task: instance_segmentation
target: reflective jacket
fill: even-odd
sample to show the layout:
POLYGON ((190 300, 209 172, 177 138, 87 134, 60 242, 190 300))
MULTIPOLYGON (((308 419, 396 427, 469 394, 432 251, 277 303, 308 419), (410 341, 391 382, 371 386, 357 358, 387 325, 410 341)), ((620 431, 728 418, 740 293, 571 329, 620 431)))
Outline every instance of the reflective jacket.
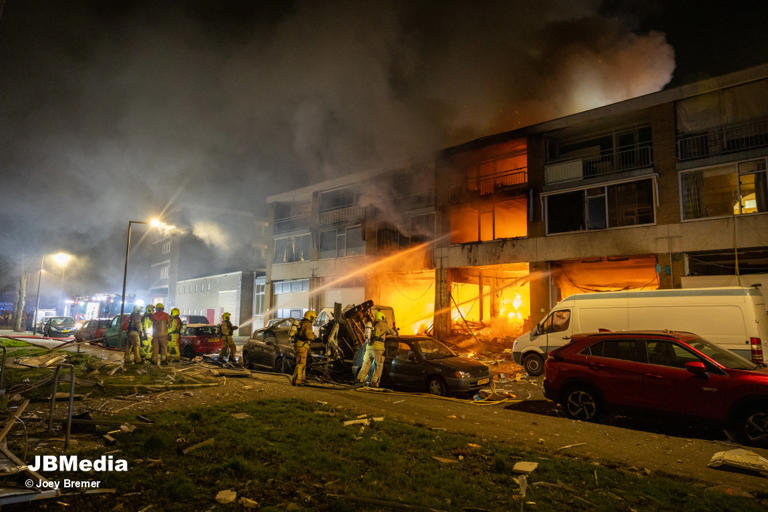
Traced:
POLYGON ((312 322, 308 319, 305 318, 300 321, 298 329, 295 338, 295 342, 300 343, 307 343, 312 342, 315 338, 314 333, 312 329, 312 322))
POLYGON ((152 319, 150 314, 144 314, 141 321, 142 327, 142 339, 147 339, 152 337, 153 325, 152 319))
POLYGON ((157 311, 151 317, 153 325, 153 331, 155 336, 163 335, 167 336, 168 331, 171 317, 163 311, 157 311))
POLYGON ((141 315, 137 312, 133 312, 129 317, 127 328, 126 330, 129 332, 135 331, 141 333, 143 329, 142 328, 141 315))
POLYGON ((220 325, 221 336, 232 336, 234 331, 237 327, 233 325, 229 319, 222 321, 220 325))
POLYGON ((181 328, 181 319, 177 316, 172 316, 169 324, 168 331, 168 335, 179 335, 181 328))

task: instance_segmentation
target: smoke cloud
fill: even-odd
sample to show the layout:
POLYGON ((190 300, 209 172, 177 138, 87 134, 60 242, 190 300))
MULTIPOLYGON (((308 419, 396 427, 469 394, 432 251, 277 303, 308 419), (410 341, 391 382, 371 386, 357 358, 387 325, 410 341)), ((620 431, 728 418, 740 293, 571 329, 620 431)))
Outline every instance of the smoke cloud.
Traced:
MULTIPOLYGON (((51 2, 40 4, 10 0, 0 21, 0 117, 0 170, 5 193, 0 218, 0 256, 13 263, 21 251, 30 256, 62 249, 88 258, 91 264, 68 278, 82 291, 116 290, 121 279, 126 223, 177 209, 179 202, 224 208, 257 216, 266 215, 265 196, 329 177, 424 157, 448 145, 658 90, 668 82, 675 67, 674 52, 660 32, 637 33, 623 20, 601 16, 598 1, 437 2, 357 1, 274 3, 234 2, 225 8, 208 2, 167 3, 137 1, 118 6, 97 1, 51 2)), ((248 246, 248 236, 222 235, 220 218, 202 216, 181 225, 217 251, 201 252, 201 266, 248 246)), ((13 281, 12 272, 3 270, 4 283, 13 281)))

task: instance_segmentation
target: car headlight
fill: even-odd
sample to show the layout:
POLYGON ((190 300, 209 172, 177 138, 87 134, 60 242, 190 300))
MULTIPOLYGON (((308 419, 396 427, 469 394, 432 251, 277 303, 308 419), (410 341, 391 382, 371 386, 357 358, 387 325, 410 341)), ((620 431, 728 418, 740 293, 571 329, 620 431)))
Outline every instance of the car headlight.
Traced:
POLYGON ((456 371, 454 374, 455 377, 460 378, 468 378, 470 377, 470 373, 468 372, 460 371, 456 371))

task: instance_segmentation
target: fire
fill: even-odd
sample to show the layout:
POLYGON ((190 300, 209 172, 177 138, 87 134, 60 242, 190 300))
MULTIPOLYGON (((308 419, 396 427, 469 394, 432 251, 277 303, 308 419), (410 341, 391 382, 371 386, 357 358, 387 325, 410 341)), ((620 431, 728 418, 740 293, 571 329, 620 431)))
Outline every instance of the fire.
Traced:
POLYGON ((396 322, 401 334, 416 334, 423 333, 431 327, 434 308, 435 286, 434 270, 425 270, 405 273, 389 273, 379 276, 380 298, 377 303, 391 306, 395 309, 396 322))

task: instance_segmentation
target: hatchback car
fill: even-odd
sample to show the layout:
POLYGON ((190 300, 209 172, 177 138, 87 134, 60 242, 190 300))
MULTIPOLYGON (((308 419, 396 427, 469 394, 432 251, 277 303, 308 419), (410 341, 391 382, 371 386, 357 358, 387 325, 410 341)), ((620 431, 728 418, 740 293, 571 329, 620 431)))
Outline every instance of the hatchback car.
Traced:
POLYGON ((104 335, 104 331, 111 325, 112 320, 110 317, 105 319, 96 319, 86 320, 80 328, 76 330, 74 334, 76 341, 83 342, 100 343, 104 335))
POLYGON ((46 322, 43 328, 43 332, 45 336, 54 337, 60 337, 73 336, 75 332, 75 320, 71 317, 59 316, 61 317, 52 317, 46 320, 46 322))
POLYGON ((551 352, 545 364, 544 390, 547 397, 561 405, 568 416, 583 420, 593 420, 606 410, 619 408, 667 413, 716 422, 726 426, 742 441, 753 444, 768 444, 768 368, 758 365, 691 333, 663 331, 620 332, 574 335, 570 343, 551 352))
MULTIPOLYGON (((476 391, 489 385, 491 378, 490 369, 480 362, 461 357, 437 339, 426 336, 401 336, 397 337, 388 337, 385 342, 385 357, 380 385, 417 391, 427 391, 433 394, 444 395, 451 393, 468 393, 476 391)), ((357 374, 362 365, 365 349, 364 345, 356 353, 353 364, 353 374, 357 374)))
POLYGON ((184 357, 193 358, 198 355, 217 353, 221 350, 222 346, 221 336, 218 325, 202 324, 192 324, 184 327, 181 334, 179 342, 179 348, 180 352, 184 357))

